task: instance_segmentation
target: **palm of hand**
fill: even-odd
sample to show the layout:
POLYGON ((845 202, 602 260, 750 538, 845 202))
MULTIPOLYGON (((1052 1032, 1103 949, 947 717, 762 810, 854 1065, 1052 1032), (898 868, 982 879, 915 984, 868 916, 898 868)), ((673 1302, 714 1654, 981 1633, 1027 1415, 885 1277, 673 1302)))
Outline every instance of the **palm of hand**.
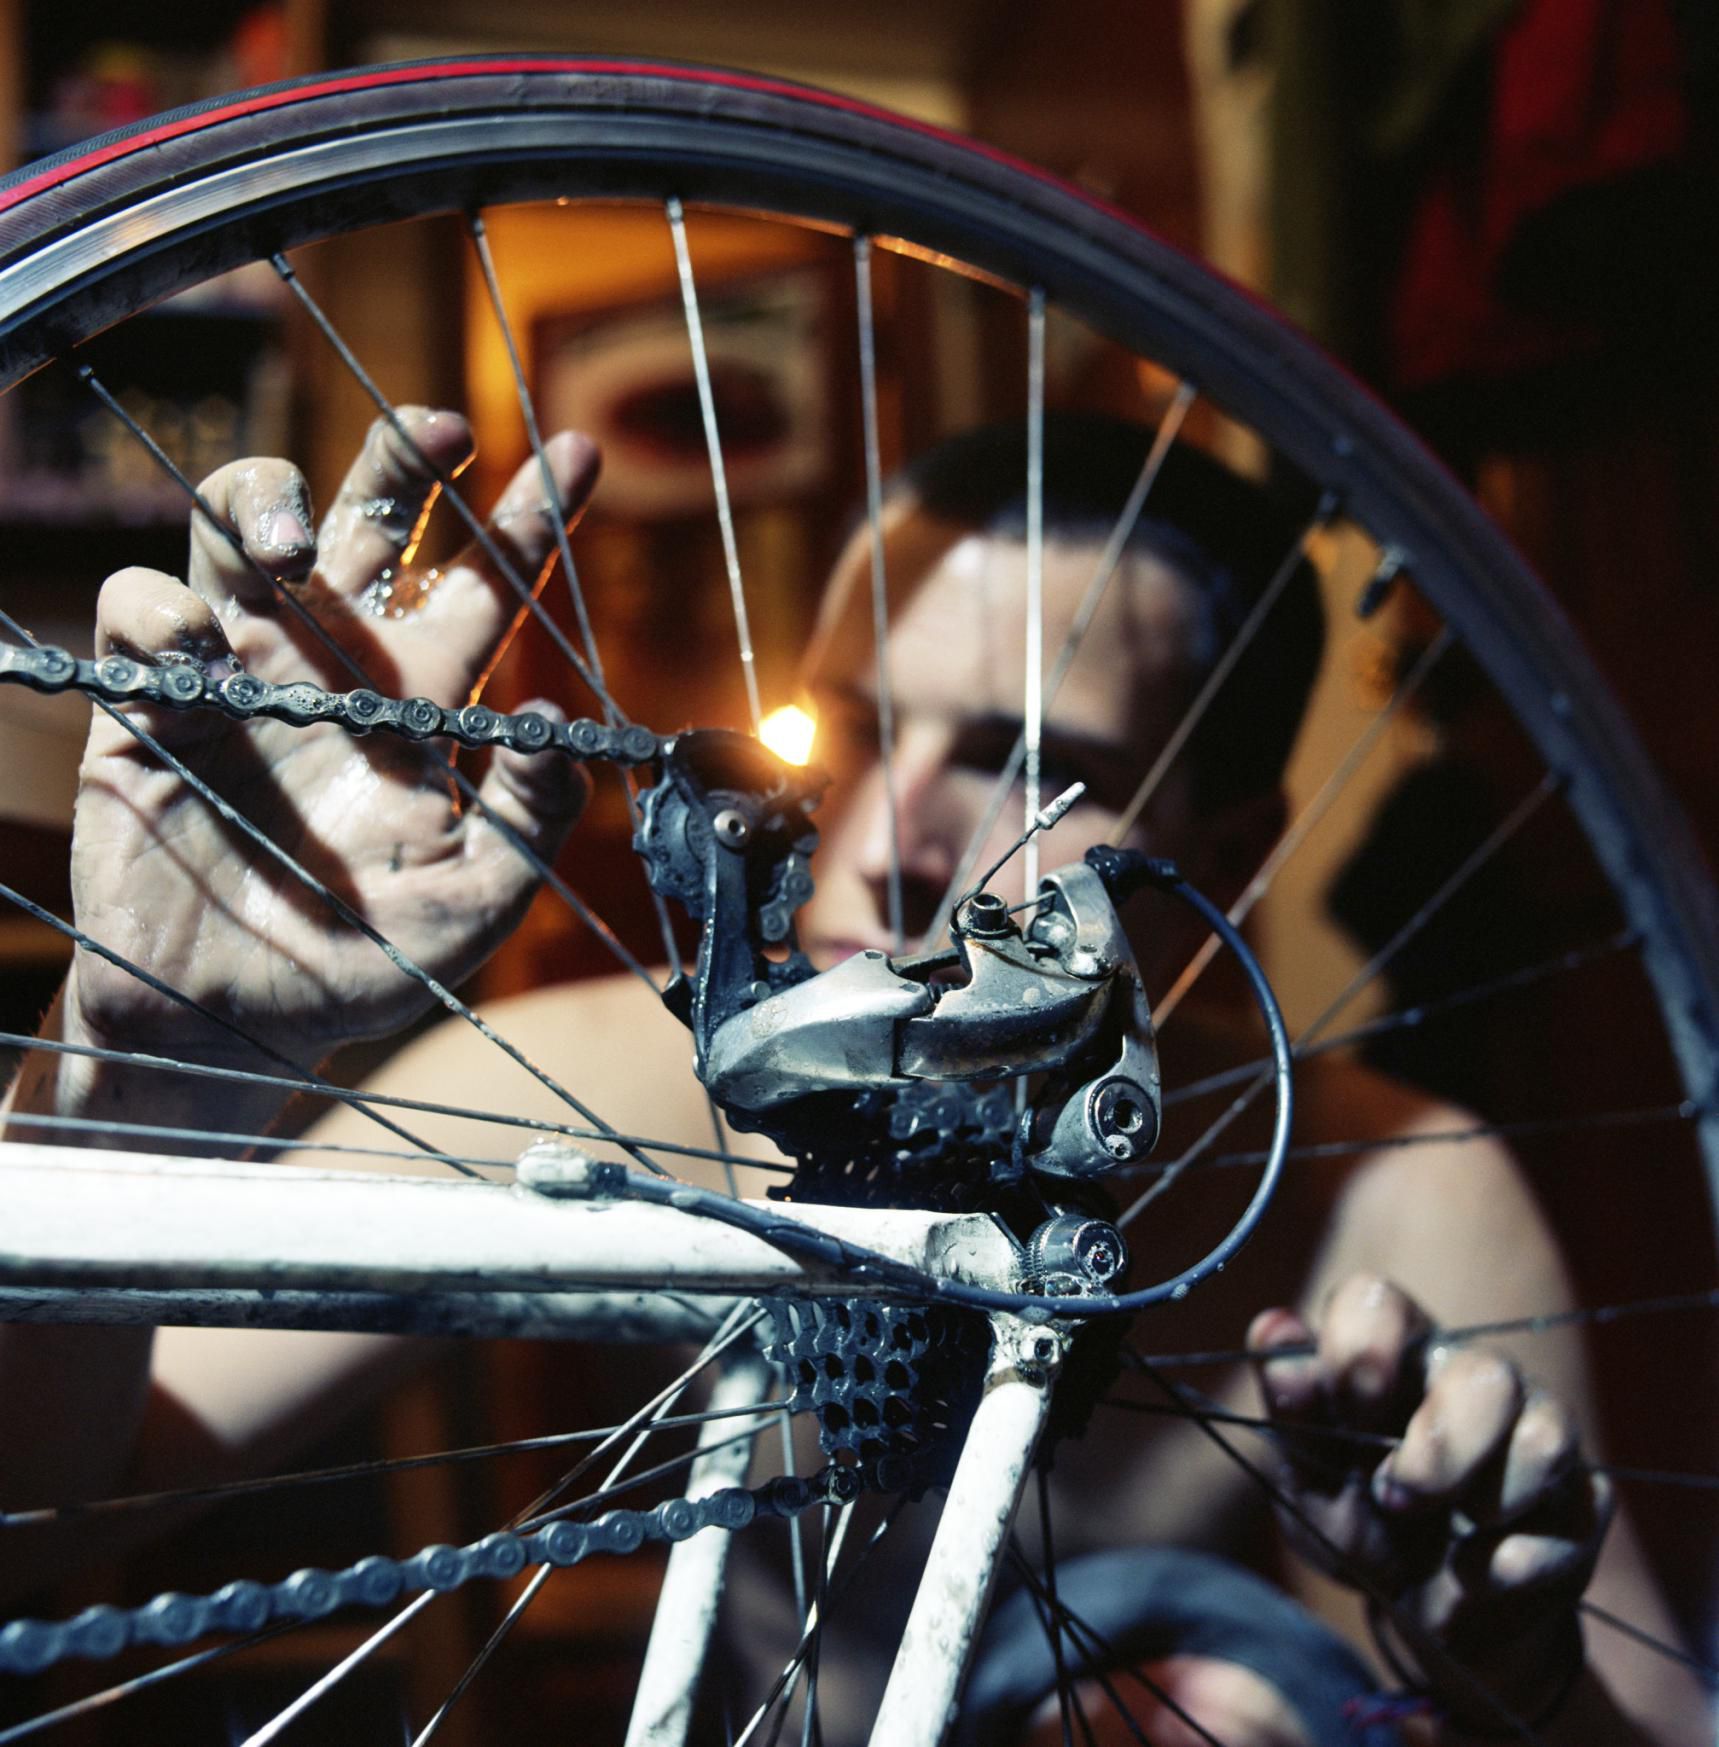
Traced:
MULTIPOLYGON (((345 1038, 381 1034, 406 1023, 434 999, 285 864, 225 820, 116 719, 96 713, 83 764, 74 830, 73 886, 79 924, 94 938, 264 1043, 308 1063, 345 1038)), ((496 753, 474 809, 452 787, 445 749, 380 735, 359 739, 330 724, 300 730, 265 720, 245 727, 204 711, 183 716, 141 709, 138 722, 271 842, 344 900, 413 963, 446 984, 470 974, 520 918, 536 880, 507 829, 550 856, 582 798, 577 776, 563 760, 496 753)), ((478 551, 463 553, 409 615, 378 619, 361 606, 365 591, 407 558, 435 484, 393 433, 375 429, 321 530, 315 572, 306 584, 285 583, 378 690, 457 703, 470 696, 519 613, 518 598, 478 551)), ((148 660, 172 649, 281 682, 307 677, 339 690, 362 682, 216 533, 195 529, 188 587, 151 572, 121 572, 103 589, 98 642, 148 660)), ((247 1053, 238 1039, 185 1015, 184 1007, 86 951, 74 971, 76 1015, 91 1038, 216 1060, 247 1053)), ((303 569, 309 553, 302 481, 282 462, 224 468, 204 489, 256 560, 277 575, 303 569)), ((522 469, 492 517, 492 532, 520 576, 534 577, 554 547, 536 468, 522 469)), ((563 441, 550 446, 563 502, 580 503, 595 470, 589 446, 563 441)), ((414 437, 442 466, 465 433, 459 420, 414 414, 414 437)))

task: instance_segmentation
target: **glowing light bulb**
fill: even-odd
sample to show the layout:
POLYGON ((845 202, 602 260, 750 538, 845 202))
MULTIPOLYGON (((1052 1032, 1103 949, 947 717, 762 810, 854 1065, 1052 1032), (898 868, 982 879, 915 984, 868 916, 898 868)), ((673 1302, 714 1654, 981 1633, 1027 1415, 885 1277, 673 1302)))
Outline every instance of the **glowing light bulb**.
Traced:
POLYGON ((760 724, 760 738, 769 749, 785 762, 797 766, 805 765, 810 759, 817 728, 816 720, 803 709, 794 705, 785 705, 769 713, 760 724))

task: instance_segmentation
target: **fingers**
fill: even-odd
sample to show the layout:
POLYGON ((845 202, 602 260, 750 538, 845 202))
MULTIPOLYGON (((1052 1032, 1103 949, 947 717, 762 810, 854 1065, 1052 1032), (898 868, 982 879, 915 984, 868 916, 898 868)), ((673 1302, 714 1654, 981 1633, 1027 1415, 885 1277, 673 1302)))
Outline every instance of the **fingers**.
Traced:
POLYGON ((272 616, 279 596, 272 580, 298 582, 308 574, 315 555, 308 488, 297 468, 279 458, 250 458, 228 464, 208 477, 199 489, 215 519, 213 523, 200 511, 193 513, 187 579, 192 591, 215 608, 226 622, 236 625, 240 609, 272 616))
POLYGON ((1428 1357, 1428 1384, 1423 1398, 1408 1423, 1399 1446, 1376 1470, 1373 1483, 1374 1500, 1387 1512, 1401 1514, 1471 1501, 1490 1516, 1498 1488, 1494 1461, 1511 1438, 1523 1407, 1524 1389, 1516 1369, 1500 1355, 1481 1349, 1437 1349, 1428 1357))
MULTIPOLYGON (((534 456, 522 464, 495 505, 487 525, 487 544, 474 540, 447 569, 432 598, 431 609, 439 621, 459 624, 461 637, 473 649, 473 680, 484 670, 507 631, 525 607, 521 591, 534 591, 558 546, 556 515, 547 500, 538 463, 534 456)), ((571 526, 587 504, 601 468, 597 447, 580 433, 562 432, 545 443, 545 453, 566 525, 571 526)))
MULTIPOLYGON (((99 658, 115 652, 149 664, 187 660, 199 663, 218 681, 234 669, 234 655, 213 605, 173 577, 140 567, 130 567, 107 578, 98 595, 94 651, 99 658)), ((127 706, 143 726, 167 743, 181 746, 224 727, 221 717, 208 710, 179 711, 142 705, 127 706)), ((130 736, 116 729, 115 745, 135 745, 130 736)))
POLYGON ((1491 1520, 1509 1521, 1529 1513, 1564 1489, 1580 1467, 1579 1439, 1574 1419, 1561 1404, 1537 1390, 1531 1391, 1511 1430, 1495 1508, 1490 1514, 1491 1520))
POLYGON ((1613 1507, 1610 1483, 1582 1467, 1576 1422, 1559 1403, 1527 1383, 1508 1358, 1483 1348, 1428 1346, 1429 1320, 1413 1299, 1381 1279, 1361 1274, 1342 1283, 1330 1296, 1316 1329, 1289 1310, 1270 1310, 1255 1319, 1246 1339, 1295 1495, 1285 1526, 1306 1555, 1336 1577, 1392 1597, 1396 1617, 1431 1635, 1428 1643, 1471 1669, 1487 1668, 1502 1646, 1520 1646, 1541 1630, 1565 1632, 1571 1606, 1592 1576, 1613 1507), (1379 1442, 1395 1443, 1381 1461, 1379 1442))
MULTIPOLYGON (((466 852, 469 869, 482 884, 497 922, 497 938, 512 928, 539 883, 535 868, 521 850, 521 843, 542 862, 550 865, 589 797, 590 783, 583 769, 560 755, 528 755, 497 747, 478 793, 479 804, 469 823, 466 852)), ((554 704, 536 699, 522 707, 556 722, 566 719, 554 704)))
POLYGON ((1432 1325, 1425 1312, 1399 1288, 1372 1274, 1354 1274, 1332 1293, 1320 1325, 1317 1346, 1323 1386, 1332 1414, 1340 1424, 1381 1431, 1401 1429, 1419 1398, 1422 1373, 1421 1344, 1432 1325))
POLYGON ((1579 1592, 1591 1574, 1616 1502, 1610 1482, 1598 1474, 1572 1474, 1558 1493, 1540 1502, 1540 1507, 1501 1532, 1477 1532, 1463 1543, 1454 1564, 1470 1589, 1517 1593, 1553 1590, 1579 1592))
POLYGON ((1431 1324, 1423 1311, 1405 1293, 1373 1275, 1353 1275, 1331 1295, 1317 1332, 1292 1311, 1274 1308, 1255 1318, 1247 1337, 1266 1410, 1285 1429, 1305 1428, 1308 1436, 1285 1436, 1280 1447, 1300 1481, 1335 1486, 1352 1471, 1373 1466, 1376 1447, 1363 1437, 1346 1444, 1337 1437, 1312 1435, 1317 1428, 1381 1433, 1399 1430, 1409 1419, 1421 1388, 1421 1345, 1431 1324))
POLYGON ((351 599, 411 560, 443 478, 455 476, 472 456, 470 425, 457 413, 407 405, 394 410, 399 428, 381 416, 373 423, 322 524, 318 541, 318 574, 323 584, 340 597, 351 599))
MULTIPOLYGON (((1258 1314, 1248 1328, 1245 1345, 1254 1356, 1255 1376, 1267 1414, 1287 1431, 1297 1428, 1322 1428, 1330 1426, 1322 1368, 1313 1331, 1298 1315, 1288 1309, 1274 1308, 1258 1314)), ((1284 1436, 1279 1442, 1279 1451, 1301 1482, 1339 1482, 1355 1464, 1353 1451, 1329 1438, 1284 1436)))

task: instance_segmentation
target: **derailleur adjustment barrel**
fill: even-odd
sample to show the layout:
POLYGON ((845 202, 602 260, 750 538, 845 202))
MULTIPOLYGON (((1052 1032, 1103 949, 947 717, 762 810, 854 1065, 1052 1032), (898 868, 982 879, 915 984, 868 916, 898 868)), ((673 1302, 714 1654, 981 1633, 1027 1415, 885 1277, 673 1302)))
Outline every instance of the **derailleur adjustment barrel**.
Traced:
POLYGON ((1130 1256, 1121 1231, 1108 1221, 1075 1213, 1060 1213, 1038 1226, 1028 1239, 1024 1259, 1026 1289, 1049 1296, 1084 1296, 1108 1292, 1126 1273, 1130 1256))

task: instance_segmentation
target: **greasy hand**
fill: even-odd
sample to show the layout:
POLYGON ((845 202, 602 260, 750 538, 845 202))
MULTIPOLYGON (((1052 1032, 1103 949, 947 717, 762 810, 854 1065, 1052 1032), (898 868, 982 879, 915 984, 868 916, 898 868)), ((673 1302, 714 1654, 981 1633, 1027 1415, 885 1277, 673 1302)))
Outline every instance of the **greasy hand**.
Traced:
MULTIPOLYGON (((307 1066, 344 1038, 379 1035, 408 1022, 433 999, 258 847, 219 821, 201 799, 107 715, 96 711, 81 771, 71 866, 77 922, 94 937, 307 1066)), ((411 959, 449 984, 470 973, 519 920, 536 884, 529 864, 490 819, 450 788, 443 749, 379 734, 356 739, 333 725, 304 728, 135 706, 132 715, 220 795, 346 899, 411 959)), ((474 543, 423 591, 406 571, 437 485, 406 443, 378 420, 314 540, 303 476, 281 459, 235 461, 203 482, 204 497, 252 558, 314 614, 380 692, 467 702, 522 611, 518 596, 474 543)), ((233 661, 270 682, 307 678, 339 691, 361 683, 201 515, 194 516, 187 583, 137 568, 111 576, 99 595, 97 647, 149 661, 189 655, 220 676, 233 661)), ((67 1029, 96 1042, 256 1065, 253 1052, 87 952, 79 954, 67 992, 67 1029)), ((496 751, 481 789, 484 804, 548 859, 583 805, 584 780, 567 761, 496 751)), ((534 462, 526 464, 497 504, 488 526, 520 577, 533 584, 555 548, 555 531, 534 462)), ((425 453, 451 472, 470 456, 469 430, 457 415, 407 408, 400 416, 425 453)), ((548 446, 562 501, 579 510, 596 479, 597 457, 588 440, 564 434, 548 446)))
POLYGON ((1379 1278, 1356 1274, 1334 1290, 1314 1330, 1289 1309, 1266 1310, 1247 1334, 1268 1413, 1283 1429, 1281 1478, 1304 1521, 1280 1512, 1298 1551, 1337 1579, 1387 1597, 1393 1608, 1388 1626, 1454 1713, 1495 1725, 1501 1721, 1474 1689, 1475 1679, 1520 1717, 1549 1704, 1571 1668, 1573 1608, 1593 1571, 1611 1508, 1609 1484, 1583 1467, 1571 1416, 1495 1351, 1428 1341, 1431 1319, 1403 1292, 1379 1278), (1268 1357, 1273 1348, 1315 1344, 1312 1356, 1268 1357), (1366 1442, 1331 1433, 1371 1434, 1366 1442))

